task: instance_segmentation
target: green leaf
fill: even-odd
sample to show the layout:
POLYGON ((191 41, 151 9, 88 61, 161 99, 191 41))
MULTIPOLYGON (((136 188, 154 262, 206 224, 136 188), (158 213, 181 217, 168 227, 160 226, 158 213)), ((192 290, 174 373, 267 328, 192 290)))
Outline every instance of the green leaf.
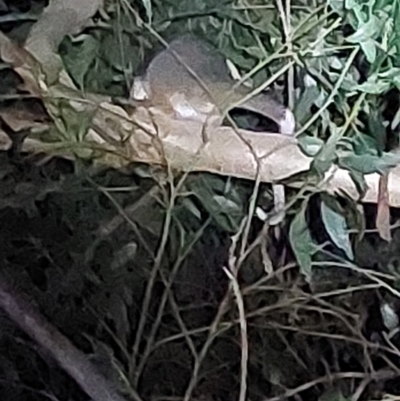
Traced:
POLYGON ((185 198, 182 203, 189 212, 193 215, 199 220, 201 219, 201 212, 191 199, 187 198, 185 198))
POLYGON ((360 173, 365 174, 379 173, 381 174, 385 172, 389 169, 395 167, 400 161, 400 154, 385 153, 381 156, 378 156, 369 154, 357 155, 348 153, 350 154, 345 156, 339 157, 338 164, 342 167, 351 171, 356 171, 360 173))
POLYGON ((375 43, 374 42, 372 39, 370 39, 360 42, 360 45, 363 51, 366 56, 368 62, 372 64, 373 63, 375 62, 377 52, 375 43))
POLYGON ((290 226, 289 235, 290 242, 300 268, 300 272, 304 275, 307 281, 311 280, 312 267, 311 264, 312 260, 311 256, 314 254, 316 247, 312 239, 306 220, 306 211, 308 203, 308 199, 304 201, 300 210, 293 220, 290 226))
POLYGON ((315 156, 321 150, 324 145, 324 142, 320 139, 316 137, 312 136, 303 136, 298 140, 298 144, 301 150, 307 155, 311 157, 315 156))
POLYGON ((368 22, 361 24, 355 33, 347 37, 346 40, 351 43, 360 43, 367 42, 371 39, 376 37, 379 32, 380 28, 380 24, 376 17, 372 15, 368 22))
MULTIPOLYGON (((359 133, 349 141, 351 144, 355 154, 360 155, 370 154, 371 155, 378 155, 382 153, 378 139, 378 135, 373 134, 372 131, 373 129, 379 127, 370 124, 368 119, 368 130, 372 133, 367 135, 368 134, 359 133)), ((367 113, 370 113, 369 109, 367 113)))
POLYGON ((70 144, 83 142, 92 124, 92 121, 96 111, 96 106, 87 103, 80 109, 75 108, 73 104, 66 100, 58 100, 48 104, 48 112, 52 115, 54 123, 63 140, 69 142, 70 144))
POLYGON ((151 0, 142 0, 143 5, 146 11, 146 13, 148 20, 147 22, 151 25, 152 24, 153 14, 151 0))
POLYGON ((355 185, 357 190, 361 197, 364 195, 368 188, 364 175, 362 173, 355 171, 350 171, 350 177, 355 185))
POLYGON ((202 205, 218 224, 220 227, 229 232, 237 232, 241 220, 245 214, 245 210, 244 206, 246 202, 247 197, 241 185, 233 185, 228 187, 226 184, 226 179, 222 177, 209 174, 201 174, 203 175, 193 176, 186 182, 186 186, 201 203, 202 205))
POLYGON ((393 14, 394 24, 393 23, 394 29, 394 34, 392 40, 393 45, 395 46, 397 51, 396 53, 397 65, 400 65, 400 13, 400 5, 398 1, 397 1, 395 2, 394 3, 394 9, 392 10, 393 14))
POLYGON ((394 130, 397 128, 400 123, 400 107, 399 107, 391 123, 391 129, 394 130))
POLYGON ((336 200, 331 197, 323 196, 321 206, 321 215, 325 228, 334 244, 340 249, 344 251, 346 255, 350 260, 354 260, 354 255, 352 249, 348 231, 347 227, 346 220, 343 215, 337 211, 340 210, 340 206, 336 200), (332 208, 329 204, 336 206, 332 208))
POLYGON ((100 48, 100 43, 95 36, 85 35, 84 39, 79 44, 67 42, 66 46, 67 53, 64 55, 63 60, 68 71, 81 89, 85 89, 84 81, 87 74, 90 70, 94 61, 98 56, 98 52, 100 48))
MULTIPOLYGON (((367 124, 368 122, 368 130, 371 136, 370 138, 374 142, 370 144, 370 148, 375 150, 375 154, 377 149, 378 152, 383 152, 385 148, 386 136, 386 130, 382 116, 381 111, 376 107, 371 107, 369 110, 367 124)), ((358 154, 368 153, 365 151, 361 152, 358 154)), ((363 136, 365 139, 366 135, 363 136)))
POLYGON ((341 136, 338 129, 332 124, 330 124, 331 128, 331 135, 325 144, 320 151, 315 157, 312 163, 312 168, 314 168, 318 173, 323 174, 329 169, 337 158, 337 144, 341 136))
POLYGON ((345 15, 344 14, 344 0, 328 0, 328 3, 333 10, 341 16, 345 15))
POLYGON ((300 125, 305 123, 311 116, 311 108, 315 101, 318 97, 320 93, 319 87, 315 86, 308 86, 302 93, 296 104, 295 113, 296 119, 300 125))
POLYGON ((390 82, 386 81, 373 81, 369 79, 369 80, 360 85, 356 85, 351 89, 370 94, 382 94, 386 92, 390 89, 391 85, 390 82))
POLYGON ((394 67, 391 68, 383 72, 378 73, 378 77, 382 79, 383 78, 391 80, 397 79, 400 73, 400 68, 394 67))

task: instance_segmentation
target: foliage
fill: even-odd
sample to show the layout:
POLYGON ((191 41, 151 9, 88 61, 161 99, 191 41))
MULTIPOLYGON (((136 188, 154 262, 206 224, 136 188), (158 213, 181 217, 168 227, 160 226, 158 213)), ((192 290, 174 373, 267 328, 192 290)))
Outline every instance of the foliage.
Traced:
MULTIPOLYGON (((379 1, 332 0, 315 2, 291 2, 290 26, 286 22, 287 16, 282 1, 240 6, 227 1, 221 3, 183 1, 178 4, 161 2, 117 3, 108 9, 115 17, 108 22, 108 29, 104 29, 102 24, 80 36, 79 41, 65 41, 62 52, 66 66, 82 89, 122 94, 130 87, 134 73, 140 72, 139 66, 161 48, 159 35, 167 39, 189 30, 211 42, 249 78, 255 86, 261 85, 270 75, 278 74, 275 88, 286 87, 287 100, 293 105, 301 133, 300 142, 307 142, 311 138, 322 138, 325 142, 315 155, 311 173, 321 177, 336 164, 350 171, 355 184, 362 194, 366 187, 363 175, 376 172, 383 173, 398 163, 400 156, 387 153, 387 143, 397 142, 396 129, 400 113, 398 98, 385 96, 398 89, 398 32, 395 28, 399 13, 397 2, 379 1), (289 59, 294 59, 293 76, 284 77, 285 65, 289 59), (133 23, 138 18, 133 9, 142 16, 142 24, 133 23), (87 49, 96 49, 97 58, 94 52, 87 49), (78 53, 80 62, 75 63, 78 53)), ((336 220, 322 219, 328 231, 336 230, 339 237, 347 237, 347 224, 336 225, 336 220)), ((318 192, 318 183, 312 191, 318 192)), ((241 209, 240 203, 233 207, 241 209)), ((351 252, 346 244, 348 256, 351 252)), ((207 207, 212 204, 202 202, 207 207)))
MULTIPOLYGON (((140 73, 142 64, 161 48, 159 35, 167 39, 188 30, 213 43, 257 87, 273 74, 278 74, 274 87, 295 111, 301 149, 315 157, 310 172, 287 180, 300 182, 300 189, 288 191, 288 212, 280 234, 256 217, 272 209, 271 186, 207 174, 176 175, 144 166, 133 166, 128 172, 100 171, 81 163, 65 165, 55 159, 44 168, 2 156, 0 201, 2 270, 36 301, 45 315, 95 361, 126 394, 136 388, 143 399, 170 397, 234 400, 246 383, 249 400, 300 397, 307 400, 382 397, 383 393, 399 391, 389 379, 398 374, 398 333, 385 343, 379 309, 384 303, 394 305, 398 296, 398 230, 393 230, 394 241, 387 245, 369 230, 375 213, 343 195, 335 197, 320 190, 326 176, 336 165, 348 170, 361 195, 366 186, 365 173, 383 173, 398 163, 398 156, 389 152, 391 143, 396 143, 399 118, 399 1, 386 0, 291 0, 290 16, 282 0, 247 3, 200 1, 121 0, 107 3, 107 19, 100 15, 79 37, 66 38, 59 50, 68 72, 82 91, 127 96, 134 75, 140 73), (222 268, 228 268, 230 280, 222 268)), ((48 391, 60 399, 85 399, 78 388, 68 389, 67 378, 57 371, 54 377, 34 349, 24 353, 26 338, 1 315, 3 333, 0 344, 11 347, 0 360, 0 389, 18 388, 19 400, 45 396, 34 386, 44 382, 48 391), (30 368, 28 374, 13 358, 14 353, 30 368)), ((78 113, 59 100, 51 111, 57 136, 49 132, 55 142, 73 144, 77 157, 86 157, 83 144, 92 116, 78 113)), ((31 21, 26 12, 13 5, 8 8, 9 35, 21 39, 31 21)))

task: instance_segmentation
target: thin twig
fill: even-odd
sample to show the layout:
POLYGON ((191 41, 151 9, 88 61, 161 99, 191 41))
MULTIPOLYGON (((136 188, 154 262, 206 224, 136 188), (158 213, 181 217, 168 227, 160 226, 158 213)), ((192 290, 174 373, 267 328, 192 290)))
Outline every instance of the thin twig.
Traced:
POLYGON ((370 378, 370 380, 379 380, 390 379, 396 377, 394 373, 390 371, 385 371, 369 374, 357 372, 351 372, 335 373, 318 378, 311 381, 303 384, 293 389, 289 389, 281 395, 265 399, 264 401, 278 401, 292 397, 302 392, 319 384, 329 382, 336 380, 354 378, 363 379, 370 378))
MULTIPOLYGON (((173 187, 172 178, 170 178, 171 193, 168 206, 167 206, 163 229, 161 240, 154 262, 146 288, 138 326, 132 351, 132 363, 134 370, 137 365, 137 361, 140 343, 142 340, 144 330, 151 301, 153 288, 161 263, 163 257, 169 234, 170 227, 172 220, 172 212, 175 204, 176 194, 173 187)), ((137 382, 138 376, 137 378, 136 372, 132 372, 134 382, 137 382)))
POLYGON ((197 232, 196 235, 190 243, 186 247, 183 253, 177 257, 171 272, 169 279, 166 278, 164 273, 160 270, 160 275, 164 285, 165 286, 163 294, 160 301, 155 320, 148 336, 146 346, 135 373, 136 381, 138 381, 143 370, 151 353, 154 349, 154 345, 157 333, 160 326, 167 300, 174 305, 173 311, 175 316, 187 342, 190 350, 195 358, 197 357, 197 353, 195 347, 181 318, 173 297, 171 293, 171 288, 173 284, 180 267, 196 243, 200 238, 206 228, 211 223, 211 218, 209 218, 197 232))
POLYGON ((192 375, 184 395, 183 401, 190 401, 192 398, 192 394, 198 381, 198 377, 201 365, 213 341, 218 333, 218 328, 223 317, 228 309, 229 301, 231 297, 230 294, 230 289, 228 289, 226 293, 224 298, 220 304, 219 308, 215 317, 212 323, 208 329, 208 335, 206 340, 200 352, 198 357, 195 361, 194 366, 192 371, 192 375))
POLYGON ((240 392, 238 401, 246 401, 247 383, 247 370, 249 351, 247 331, 247 324, 243 299, 238 282, 235 276, 232 271, 224 267, 225 272, 231 281, 238 308, 240 325, 241 341, 241 369, 240 392))

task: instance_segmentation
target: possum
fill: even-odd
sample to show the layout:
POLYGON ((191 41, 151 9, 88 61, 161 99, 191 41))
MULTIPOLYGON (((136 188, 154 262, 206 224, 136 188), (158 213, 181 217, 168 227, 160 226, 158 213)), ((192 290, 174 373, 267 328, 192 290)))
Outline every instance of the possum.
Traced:
POLYGON ((293 136, 295 127, 295 121, 293 113, 286 107, 275 99, 273 95, 267 92, 260 93, 246 100, 242 101, 252 90, 244 86, 234 87, 236 82, 232 77, 223 55, 207 43, 190 35, 185 35, 174 40, 151 60, 143 76, 136 77, 130 93, 130 99, 147 101, 151 104, 164 110, 173 112, 177 118, 184 119, 204 120, 213 113, 219 117, 219 124, 222 124, 223 117, 233 108, 240 108, 263 116, 273 121, 279 128, 280 133, 293 136))

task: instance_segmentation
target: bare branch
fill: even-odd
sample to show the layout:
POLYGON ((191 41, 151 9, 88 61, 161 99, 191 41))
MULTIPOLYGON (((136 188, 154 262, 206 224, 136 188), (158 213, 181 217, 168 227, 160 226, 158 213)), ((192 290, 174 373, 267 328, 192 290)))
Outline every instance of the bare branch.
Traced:
POLYGON ((0 306, 18 326, 46 351, 50 354, 63 370, 73 378, 86 394, 90 396, 94 401, 125 401, 124 397, 119 394, 114 385, 98 372, 95 366, 91 364, 85 354, 79 350, 71 343, 69 339, 59 332, 57 328, 47 321, 30 303, 23 299, 21 295, 16 293, 6 281, 4 277, 0 277, 0 306))

